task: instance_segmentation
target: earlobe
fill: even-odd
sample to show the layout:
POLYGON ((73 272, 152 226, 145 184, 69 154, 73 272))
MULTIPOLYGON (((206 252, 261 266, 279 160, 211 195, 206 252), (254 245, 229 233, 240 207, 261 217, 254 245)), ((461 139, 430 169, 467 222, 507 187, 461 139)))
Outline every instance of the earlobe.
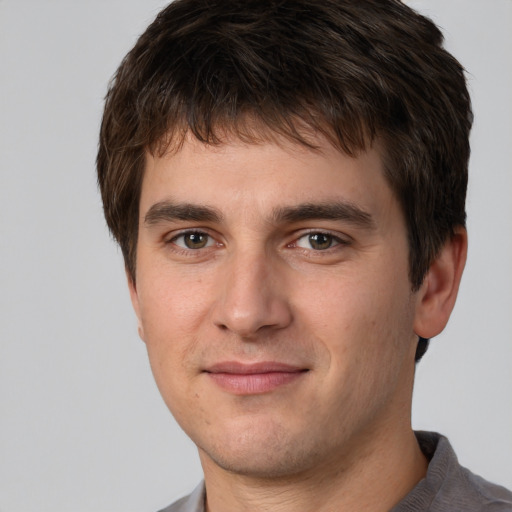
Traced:
POLYGON ((125 269, 129 291, 132 304, 134 310, 137 318, 138 324, 138 333, 141 340, 145 342, 144 334, 144 330, 142 324, 140 310, 139 298, 137 292, 136 285, 127 269, 125 269))
POLYGON ((427 339, 437 335, 445 328, 454 306, 467 256, 467 231, 462 227, 455 229, 455 234, 445 243, 438 255, 432 263, 421 287, 417 294, 417 300, 414 324, 414 332, 419 336, 427 339))

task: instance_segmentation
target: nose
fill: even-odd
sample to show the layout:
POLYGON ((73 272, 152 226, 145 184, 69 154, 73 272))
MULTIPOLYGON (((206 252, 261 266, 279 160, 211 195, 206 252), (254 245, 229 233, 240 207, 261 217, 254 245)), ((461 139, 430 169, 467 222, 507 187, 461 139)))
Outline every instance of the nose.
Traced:
POLYGON ((242 254, 232 255, 226 263, 213 313, 214 324, 221 329, 230 331, 245 339, 253 339, 265 332, 282 329, 289 325, 292 320, 292 315, 282 272, 278 263, 262 251, 261 254, 242 254))

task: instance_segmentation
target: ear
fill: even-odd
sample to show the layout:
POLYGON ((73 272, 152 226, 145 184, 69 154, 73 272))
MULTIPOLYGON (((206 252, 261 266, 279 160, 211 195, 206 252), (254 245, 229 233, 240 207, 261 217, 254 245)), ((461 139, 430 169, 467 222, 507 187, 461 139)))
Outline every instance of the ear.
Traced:
POLYGON ((462 227, 458 227, 451 238, 447 240, 438 255, 432 263, 417 295, 417 299, 414 323, 414 331, 416 335, 427 339, 437 335, 445 328, 454 306, 466 260, 467 252, 467 231, 462 227))
POLYGON ((140 306, 139 299, 135 283, 129 271, 125 267, 125 271, 132 304, 134 310, 137 317, 138 325, 138 333, 141 340, 145 342, 143 326, 141 318, 140 306))

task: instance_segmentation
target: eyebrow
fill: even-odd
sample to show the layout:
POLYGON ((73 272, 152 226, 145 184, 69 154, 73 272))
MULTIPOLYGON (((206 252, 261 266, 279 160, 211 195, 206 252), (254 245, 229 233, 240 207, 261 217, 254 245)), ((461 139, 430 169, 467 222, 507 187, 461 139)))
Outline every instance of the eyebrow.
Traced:
POLYGON ((181 220, 182 221, 213 222, 217 223, 221 222, 223 216, 216 208, 188 203, 175 203, 171 201, 162 201, 152 205, 147 212, 144 218, 144 223, 149 226, 156 224, 160 222, 181 220))
MULTIPOLYGON (((363 228, 374 229, 375 223, 371 215, 356 205, 346 201, 332 201, 334 202, 307 203, 291 206, 277 207, 272 213, 272 222, 277 223, 293 223, 310 220, 342 220, 363 228)), ((176 203, 169 200, 156 203, 150 207, 145 216, 144 223, 149 226, 162 222, 179 220, 184 221, 207 222, 220 223, 223 219, 222 213, 216 208, 209 206, 198 205, 190 203, 176 203)))
POLYGON ((278 223, 283 222, 292 223, 309 220, 339 220, 346 221, 356 226, 368 229, 375 229, 376 226, 371 214, 352 203, 345 201, 333 201, 335 202, 313 203, 306 203, 298 205, 277 208, 273 213, 273 220, 278 223))

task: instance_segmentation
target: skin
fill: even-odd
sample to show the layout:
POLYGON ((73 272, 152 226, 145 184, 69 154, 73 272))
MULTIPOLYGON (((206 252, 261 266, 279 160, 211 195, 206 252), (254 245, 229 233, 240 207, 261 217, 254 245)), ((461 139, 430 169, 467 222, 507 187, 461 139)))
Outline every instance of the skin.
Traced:
POLYGON ((204 471, 209 511, 276 510, 389 510, 424 476, 427 464, 417 444, 410 423, 415 351, 418 336, 431 337, 443 329, 452 309, 465 260, 466 236, 462 229, 445 245, 419 291, 413 293, 409 282, 407 233, 402 212, 383 174, 381 153, 377 145, 354 159, 342 154, 320 138, 318 152, 284 142, 247 145, 234 139, 214 148, 188 137, 180 151, 159 157, 148 156, 141 194, 136 283, 129 281, 131 296, 157 384, 169 410, 198 447, 204 471), (268 365, 284 364, 287 371, 270 371, 268 365), (257 375, 240 375, 240 368, 253 370, 257 375))

